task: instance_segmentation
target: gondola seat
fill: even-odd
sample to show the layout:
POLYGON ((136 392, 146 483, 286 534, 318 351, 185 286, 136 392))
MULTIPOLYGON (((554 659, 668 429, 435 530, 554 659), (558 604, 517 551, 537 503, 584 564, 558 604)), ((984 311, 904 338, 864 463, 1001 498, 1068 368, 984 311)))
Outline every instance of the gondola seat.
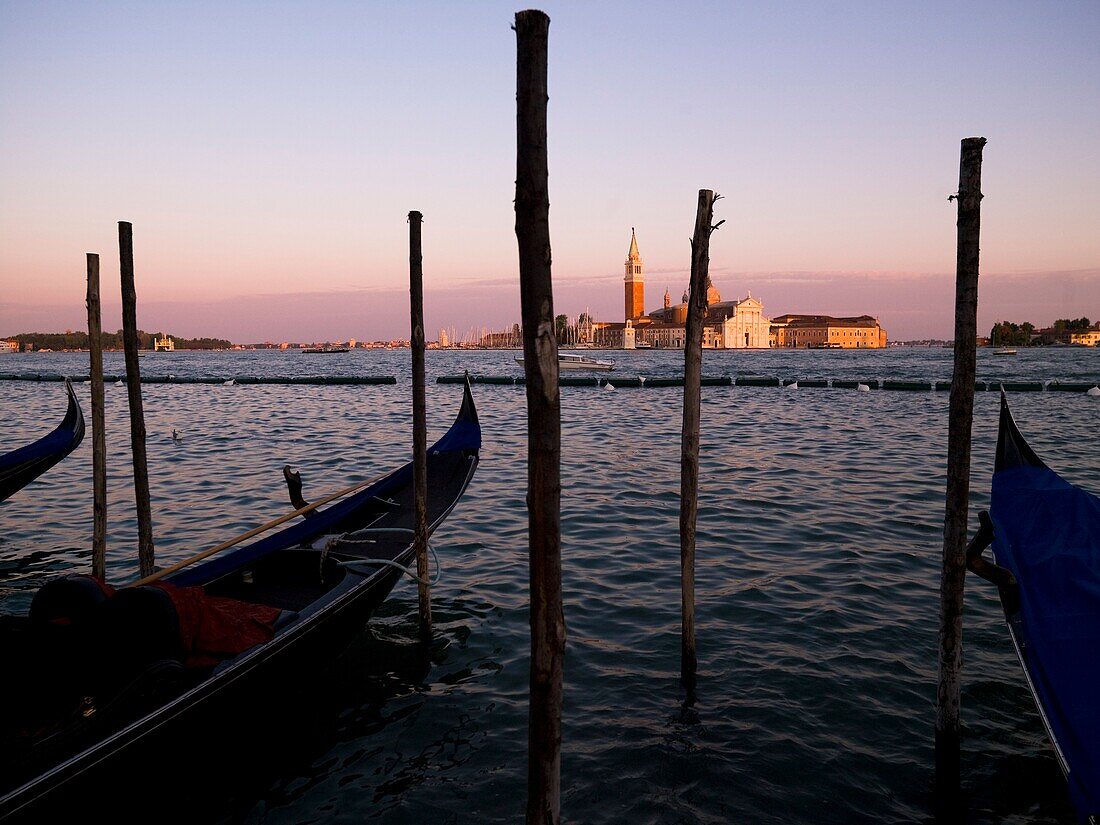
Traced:
POLYGON ((154 586, 122 588, 98 608, 95 626, 96 675, 97 695, 111 696, 150 669, 163 670, 166 662, 176 662, 181 670, 187 654, 181 640, 179 615, 170 595, 161 588, 154 586))
POLYGON ((70 575, 54 579, 46 583, 35 593, 28 614, 30 621, 38 627, 51 626, 86 626, 98 607, 104 603, 114 592, 112 587, 88 575, 70 575))

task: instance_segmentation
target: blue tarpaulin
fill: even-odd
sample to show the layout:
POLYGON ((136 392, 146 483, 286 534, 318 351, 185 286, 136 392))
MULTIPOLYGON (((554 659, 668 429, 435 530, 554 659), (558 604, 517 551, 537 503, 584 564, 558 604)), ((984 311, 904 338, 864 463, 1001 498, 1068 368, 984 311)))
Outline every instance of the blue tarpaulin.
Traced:
POLYGON ((1100 498, 1075 487, 1036 460, 998 468, 993 477, 990 515, 994 526, 993 548, 997 563, 1009 569, 1019 582, 1019 615, 1009 617, 1037 701, 1064 760, 1071 797, 1082 820, 1100 813, 1100 498))

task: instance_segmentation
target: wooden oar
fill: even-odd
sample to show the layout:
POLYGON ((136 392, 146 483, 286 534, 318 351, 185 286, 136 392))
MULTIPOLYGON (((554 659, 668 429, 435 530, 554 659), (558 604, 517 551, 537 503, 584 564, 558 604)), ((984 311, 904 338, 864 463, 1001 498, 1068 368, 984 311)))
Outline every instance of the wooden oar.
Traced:
POLYGON ((246 540, 330 502, 355 492, 384 478, 387 473, 370 480, 354 485, 326 496, 314 502, 253 529, 198 554, 129 584, 127 588, 148 584, 246 540))

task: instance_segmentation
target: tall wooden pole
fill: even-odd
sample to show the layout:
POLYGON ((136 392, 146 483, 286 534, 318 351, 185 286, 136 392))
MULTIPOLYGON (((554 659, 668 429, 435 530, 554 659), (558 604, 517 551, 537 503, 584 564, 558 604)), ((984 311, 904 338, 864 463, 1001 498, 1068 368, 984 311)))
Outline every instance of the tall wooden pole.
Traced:
POLYGON ((531 650, 527 822, 531 825, 555 825, 560 822, 560 769, 562 692, 565 628, 562 604, 560 518, 560 411, 558 345, 555 334, 551 274, 547 148, 547 73, 549 16, 539 10, 518 11, 514 26, 517 36, 517 168, 515 209, 519 259, 526 385, 528 440, 528 482, 531 650))
POLYGON ((958 792, 960 780, 960 673, 962 658, 962 624, 973 408, 976 365, 976 350, 982 153, 986 138, 967 138, 962 141, 958 201, 954 365, 950 395, 945 519, 940 598, 940 643, 935 732, 936 782, 941 800, 958 792))
POLYGON ((139 564, 141 577, 150 576, 154 571, 154 554, 146 447, 146 433, 141 392, 136 314, 136 296, 134 278, 132 224, 128 222, 118 222, 125 364, 129 406, 137 517, 139 534, 139 564))
POLYGON ((106 579, 106 463, 104 397, 100 289, 100 263, 98 254, 86 253, 87 275, 87 305, 90 361, 93 475, 93 516, 92 575, 101 581, 106 579))
POLYGON ((408 216, 410 236, 410 287, 413 421, 414 535, 414 543, 417 562, 420 636, 426 640, 432 637, 432 625, 427 545, 428 537, 427 506, 426 423, 425 381, 425 341, 423 311, 422 214, 412 210, 408 216))
POLYGON ((712 230, 713 205, 716 197, 712 190, 699 190, 694 234, 691 243, 692 253, 688 309, 685 334, 684 404, 681 446, 681 493, 680 522, 682 612, 681 681, 686 691, 689 706, 694 703, 697 663, 695 628, 695 594, 694 590, 696 530, 698 507, 699 450, 701 406, 701 372, 703 328, 707 309, 707 285, 709 269, 709 243, 712 230))

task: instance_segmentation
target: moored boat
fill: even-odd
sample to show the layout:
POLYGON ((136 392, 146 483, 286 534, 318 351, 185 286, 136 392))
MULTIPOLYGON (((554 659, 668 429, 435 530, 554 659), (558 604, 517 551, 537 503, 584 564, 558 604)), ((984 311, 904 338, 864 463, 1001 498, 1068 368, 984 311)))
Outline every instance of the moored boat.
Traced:
MULTIPOLYGON (((559 352, 559 370, 578 370, 601 371, 610 371, 614 369, 616 363, 612 360, 602 360, 583 355, 559 352)), ((521 357, 515 357, 516 363, 523 365, 525 360, 521 357)))
POLYGON ((993 354, 999 356, 1016 355, 1017 351, 1016 348, 1002 344, 998 347, 996 339, 996 328, 994 331, 992 344, 994 348, 993 354))
POLYGON ((14 494, 71 453, 81 442, 85 434, 85 423, 82 411, 70 381, 66 380, 65 384, 68 401, 67 411, 60 424, 50 433, 34 442, 0 456, 0 503, 14 494))
MULTIPOLYGON (((275 534, 173 572, 154 584, 130 586, 114 591, 89 577, 67 577, 47 583, 36 594, 27 617, 2 617, 0 636, 8 667, 0 708, 0 819, 15 814, 40 818, 40 811, 85 801, 84 791, 119 779, 118 764, 148 754, 140 768, 155 769, 160 750, 176 750, 213 715, 229 720, 214 730, 226 737, 239 714, 266 696, 279 696, 289 663, 316 660, 317 650, 330 650, 337 639, 349 639, 389 593, 413 559, 413 470, 410 462, 275 534)), ((470 482, 478 464, 482 434, 468 383, 460 411, 447 433, 427 450, 429 534, 449 515, 470 482)))
POLYGON ((1100 498, 1069 483, 1047 467, 1024 439, 1014 421, 1003 392, 989 512, 980 514, 982 528, 967 550, 969 568, 998 586, 1008 628, 1028 685, 1068 785, 1072 801, 1082 821, 1100 820, 1100 718, 1096 691, 1100 680, 1100 498), (980 554, 991 542, 996 564, 985 561, 980 554))

